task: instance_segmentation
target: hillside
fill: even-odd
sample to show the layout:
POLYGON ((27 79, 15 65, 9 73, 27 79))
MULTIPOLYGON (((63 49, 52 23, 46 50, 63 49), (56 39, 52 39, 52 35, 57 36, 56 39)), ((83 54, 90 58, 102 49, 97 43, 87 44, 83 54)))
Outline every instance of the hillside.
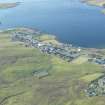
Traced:
MULTIPOLYGON (((23 42, 17 41, 12 41, 11 37, 15 31, 20 33, 22 32, 34 35, 34 39, 39 39, 43 42, 47 41, 51 43, 53 42, 55 45, 54 37, 51 37, 42 33, 39 36, 39 33, 32 30, 30 29, 20 28, 18 29, 9 30, 1 31, 0 34, 0 104, 3 105, 104 105, 105 101, 103 96, 98 96, 90 97, 86 95, 85 91, 87 88, 89 83, 94 80, 103 75, 105 71, 105 69, 103 69, 101 65, 90 63, 87 61, 87 57, 83 55, 76 59, 71 62, 67 62, 67 61, 62 59, 61 57, 50 54, 43 53, 37 48, 26 46, 23 42)), ((90 49, 86 50, 86 48, 82 53, 88 52, 90 49)), ((105 54, 104 49, 101 53, 104 55, 105 54)))

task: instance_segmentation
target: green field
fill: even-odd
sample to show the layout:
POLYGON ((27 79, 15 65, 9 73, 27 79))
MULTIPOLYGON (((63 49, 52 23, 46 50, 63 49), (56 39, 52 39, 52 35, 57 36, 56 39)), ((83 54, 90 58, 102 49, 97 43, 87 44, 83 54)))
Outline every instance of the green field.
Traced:
MULTIPOLYGON (((81 57, 74 61, 74 63, 69 63, 65 61, 60 58, 53 55, 49 55, 41 53, 38 49, 29 47, 25 47, 23 43, 19 42, 12 42, 11 39, 12 32, 17 31, 15 30, 10 30, 12 31, 8 31, 2 32, 0 34, 0 105, 104 105, 105 103, 105 97, 87 97, 84 91, 87 87, 87 85, 88 85, 86 80, 89 78, 90 81, 97 78, 97 77, 105 71, 101 66, 95 64, 91 64, 88 62, 86 57, 81 57), (36 71, 39 72, 47 71, 50 74, 46 76, 41 78, 39 78, 35 77, 34 74, 36 71), (79 63, 79 60, 83 60, 81 61, 79 63)), ((43 36, 42 38, 46 39, 47 38, 43 36)), ((48 41, 48 36, 47 39, 48 41)))
POLYGON ((88 61, 88 57, 86 56, 81 56, 72 61, 72 63, 77 64, 82 64, 88 61))

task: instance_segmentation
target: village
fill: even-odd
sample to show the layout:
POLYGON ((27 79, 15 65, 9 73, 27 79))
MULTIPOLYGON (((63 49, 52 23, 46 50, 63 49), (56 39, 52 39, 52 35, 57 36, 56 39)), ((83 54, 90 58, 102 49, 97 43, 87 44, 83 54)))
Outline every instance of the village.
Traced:
POLYGON ((17 41, 24 42, 25 46, 28 47, 34 47, 39 49, 42 53, 51 54, 61 57, 63 59, 68 61, 69 62, 76 58, 80 56, 81 48, 73 48, 71 44, 69 45, 70 44, 65 44, 61 43, 60 45, 55 45, 51 43, 46 43, 33 38, 33 35, 28 34, 20 32, 15 32, 12 36, 12 41, 17 41), (76 50, 73 50, 74 49, 76 50))
POLYGON ((85 91, 87 95, 87 96, 91 97, 96 96, 105 96, 105 75, 102 76, 97 79, 93 81, 88 85, 88 89, 85 90, 85 91))
MULTIPOLYGON (((79 47, 75 47, 71 44, 65 44, 61 43, 58 45, 56 45, 52 43, 46 43, 37 39, 35 39, 33 35, 36 34, 40 35, 40 32, 32 33, 33 34, 22 32, 16 32, 14 33, 13 33, 12 37, 12 41, 17 41, 24 42, 26 48, 27 47, 34 47, 39 49, 42 53, 51 54, 58 56, 63 59, 69 62, 70 62, 75 59, 82 55, 84 55, 83 51, 84 49, 79 47)), ((102 56, 98 56, 94 54, 90 54, 86 53, 88 54, 84 54, 88 56, 88 62, 98 64, 103 66, 104 68, 105 64, 105 58, 102 56)))
MULTIPOLYGON (((51 54, 58 56, 63 59, 67 61, 68 62, 70 62, 82 55, 84 55, 83 51, 84 49, 80 47, 75 47, 71 44, 65 44, 61 43, 58 45, 51 43, 46 43, 44 42, 34 38, 35 34, 40 35, 40 32, 31 33, 30 35, 30 33, 20 32, 16 32, 14 33, 13 33, 12 37, 12 41, 19 41, 24 43, 25 47, 31 47, 38 48, 42 53, 51 54)), ((100 56, 96 54, 92 54, 92 53, 90 54, 86 53, 88 54, 84 54, 88 56, 88 62, 100 65, 103 67, 105 67, 105 59, 104 57, 100 55, 100 56)))

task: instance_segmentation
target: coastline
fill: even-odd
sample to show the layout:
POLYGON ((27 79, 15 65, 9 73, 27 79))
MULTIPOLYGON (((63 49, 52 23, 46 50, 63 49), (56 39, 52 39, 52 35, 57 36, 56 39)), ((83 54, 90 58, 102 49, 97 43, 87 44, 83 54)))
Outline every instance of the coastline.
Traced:
POLYGON ((98 1, 98 2, 95 0, 81 0, 81 2, 91 6, 94 6, 102 8, 101 13, 105 14, 105 1, 101 2, 103 1, 98 1))
POLYGON ((105 1, 104 0, 102 1, 98 0, 100 1, 94 0, 81 0, 81 2, 86 3, 90 5, 102 7, 104 7, 105 3, 105 1))
POLYGON ((63 43, 59 41, 55 35, 53 35, 45 33, 42 32, 37 29, 24 27, 20 27, 16 28, 10 28, 2 30, 0 30, 0 32, 10 32, 14 31, 19 32, 20 31, 24 33, 28 33, 29 35, 29 33, 37 35, 38 36, 34 39, 36 39, 41 42, 47 44, 53 44, 55 46, 64 46, 62 45, 66 46, 64 45, 69 46, 72 48, 75 48, 78 52, 78 49, 85 50, 85 51, 89 51, 91 53, 95 52, 93 53, 95 53, 99 51, 103 51, 105 49, 103 48, 94 48, 90 47, 88 48, 76 45, 76 46, 71 43, 69 44, 63 43))
MULTIPOLYGON (((48 40, 50 39, 56 41, 54 42, 58 42, 56 43, 60 45, 62 44, 66 44, 68 43, 63 43, 59 41, 56 35, 48 34, 41 31, 39 29, 26 27, 17 27, 15 28, 14 26, 14 28, 0 29, 0 33, 5 32, 17 31, 21 31, 27 33, 25 32, 30 33, 30 32, 33 33, 37 32, 39 36, 40 35, 42 34, 43 35, 41 40, 40 38, 40 41, 48 40)), ((103 48, 88 47, 84 47, 76 45, 76 46, 71 43, 68 44, 72 46, 79 48, 78 47, 85 49, 93 49, 91 50, 95 49, 94 50, 100 49, 105 49, 103 48)), ((44 41, 46 42, 48 41, 44 41)), ((50 43, 49 41, 48 43, 50 43)))

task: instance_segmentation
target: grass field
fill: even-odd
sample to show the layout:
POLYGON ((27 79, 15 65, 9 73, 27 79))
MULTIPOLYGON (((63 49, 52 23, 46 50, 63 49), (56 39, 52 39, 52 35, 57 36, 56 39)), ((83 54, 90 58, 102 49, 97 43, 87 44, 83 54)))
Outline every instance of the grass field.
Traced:
POLYGON ((101 66, 93 64, 88 63, 86 59, 82 57, 83 58, 79 58, 74 62, 76 63, 69 63, 65 61, 60 58, 56 57, 53 55, 48 55, 41 53, 38 49, 29 47, 24 47, 24 44, 19 42, 12 42, 11 39, 11 32, 17 31, 15 30, 14 30, 9 32, 10 31, 2 32, 0 34, 0 105, 104 105, 105 101, 104 99, 105 97, 92 97, 90 98, 86 96, 84 90, 87 86, 87 81, 90 80, 88 81, 95 79, 105 71, 101 66), (35 71, 45 71, 46 69, 49 73, 49 75, 40 79, 34 76, 35 71))
POLYGON ((76 64, 80 64, 84 63, 88 61, 88 57, 86 56, 81 56, 72 61, 72 63, 76 64))
POLYGON ((92 73, 94 74, 87 75, 81 78, 81 80, 85 81, 86 82, 90 82, 104 75, 104 73, 92 73))
POLYGON ((55 36, 47 34, 43 34, 40 36, 35 37, 39 40, 44 42, 45 43, 51 43, 55 45, 59 45, 60 43, 57 41, 55 36))

